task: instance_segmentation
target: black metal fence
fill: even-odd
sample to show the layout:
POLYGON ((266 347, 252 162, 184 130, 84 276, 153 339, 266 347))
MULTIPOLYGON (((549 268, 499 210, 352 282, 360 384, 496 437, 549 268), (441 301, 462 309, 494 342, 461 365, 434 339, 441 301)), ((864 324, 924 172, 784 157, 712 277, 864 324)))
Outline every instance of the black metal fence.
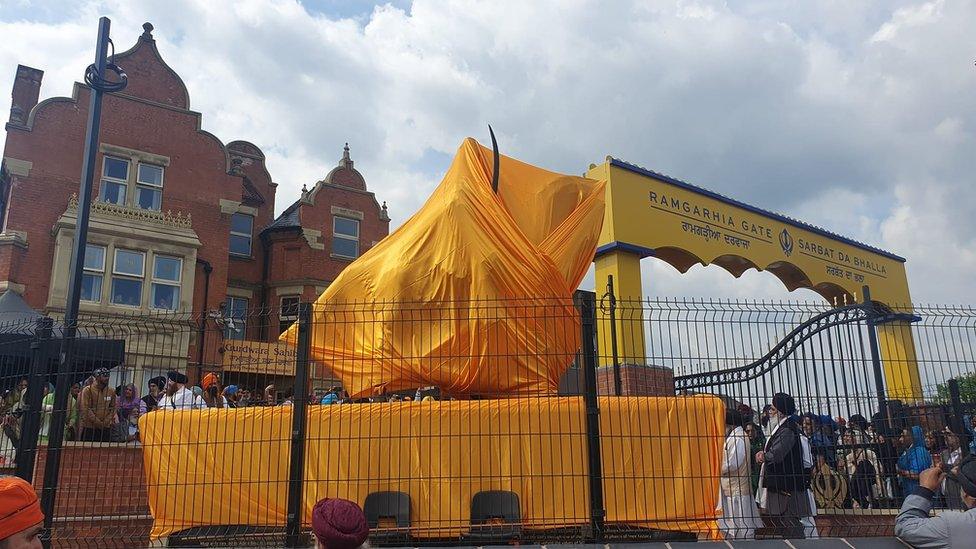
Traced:
MULTIPOLYGON (((57 365, 64 345, 58 320, 37 319, 0 326, 0 389, 3 393, 0 468, 30 479, 44 496, 52 545, 109 546, 307 545, 311 506, 322 497, 345 497, 365 507, 374 545, 492 544, 496 543, 890 534, 897 507, 923 462, 952 464, 971 450, 973 425, 968 416, 976 399, 976 310, 965 307, 886 307, 873 302, 828 307, 819 303, 616 299, 579 291, 573 301, 555 299, 418 303, 290 304, 282 309, 136 315, 82 315, 66 370, 57 365), (797 421, 811 448, 804 478, 817 511, 813 518, 790 524, 753 515, 762 466, 756 459, 770 430, 764 409, 780 391, 794 395, 797 421), (54 384, 70 385, 63 444, 50 441, 54 384), (165 379, 170 370, 189 377, 183 388, 165 379), (920 427, 921 447, 912 450, 912 427, 920 427), (294 323, 288 344, 277 340, 294 323), (726 409, 740 428, 726 426, 726 409), (108 377, 91 378, 100 367, 108 377)), ((953 486, 943 487, 936 504, 948 508, 961 505, 953 486)))

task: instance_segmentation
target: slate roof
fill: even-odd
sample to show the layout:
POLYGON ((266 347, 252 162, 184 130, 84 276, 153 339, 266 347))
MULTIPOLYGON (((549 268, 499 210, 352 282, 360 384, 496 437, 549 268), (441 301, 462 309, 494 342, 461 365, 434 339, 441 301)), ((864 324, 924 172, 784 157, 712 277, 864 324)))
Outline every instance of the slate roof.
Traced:
POLYGON ((301 224, 299 218, 299 202, 295 202, 281 214, 269 225, 262 230, 263 232, 301 228, 301 224))

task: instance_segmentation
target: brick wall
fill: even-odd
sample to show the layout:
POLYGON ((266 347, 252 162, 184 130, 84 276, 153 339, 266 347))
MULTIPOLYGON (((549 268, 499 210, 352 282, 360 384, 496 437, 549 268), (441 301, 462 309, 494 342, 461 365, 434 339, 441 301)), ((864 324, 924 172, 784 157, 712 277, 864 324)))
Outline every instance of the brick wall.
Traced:
MULTIPOLYGON (((620 368, 621 388, 621 396, 674 396, 675 392, 673 370, 667 367, 629 364, 621 364, 620 368)), ((614 369, 613 365, 597 368, 597 390, 599 395, 613 395, 615 391, 614 369)))
POLYGON ((818 534, 822 537, 846 538, 861 537, 894 537, 894 523, 898 510, 850 510, 842 511, 820 510, 815 518, 818 534))
MULTIPOLYGON (((86 539, 97 547, 129 547, 146 545, 152 522, 150 515, 143 463, 142 446, 101 443, 78 443, 66 442, 61 456, 58 492, 55 509, 53 540, 62 540, 55 546, 70 546, 86 539)), ((38 448, 33 485, 40 495, 43 482, 43 473, 47 456, 46 446, 38 448)))

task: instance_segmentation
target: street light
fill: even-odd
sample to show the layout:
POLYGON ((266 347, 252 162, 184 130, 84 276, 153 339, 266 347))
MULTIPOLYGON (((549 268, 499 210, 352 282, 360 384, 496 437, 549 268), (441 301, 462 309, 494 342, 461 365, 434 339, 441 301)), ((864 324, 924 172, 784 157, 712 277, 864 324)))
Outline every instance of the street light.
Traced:
POLYGON ((41 507, 45 517, 45 545, 50 546, 50 535, 56 498, 68 394, 74 343, 76 334, 81 287, 91 204, 94 170, 97 156, 103 93, 119 92, 126 87, 127 79, 125 72, 114 63, 114 46, 109 38, 110 20, 102 16, 99 21, 95 62, 86 69, 85 81, 91 89, 91 93, 79 195, 79 201, 64 319, 63 338, 56 379, 54 408, 51 419, 48 447, 44 475, 44 486, 41 496, 41 507), (112 71, 118 80, 106 80, 106 71, 112 71), (108 47, 112 43, 112 60, 107 59, 108 47))

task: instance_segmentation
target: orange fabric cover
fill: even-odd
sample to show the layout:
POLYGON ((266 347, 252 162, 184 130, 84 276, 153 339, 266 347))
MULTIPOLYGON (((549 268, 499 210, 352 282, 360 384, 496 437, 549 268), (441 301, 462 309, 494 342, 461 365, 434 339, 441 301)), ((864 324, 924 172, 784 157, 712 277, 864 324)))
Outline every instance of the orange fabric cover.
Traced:
MULTIPOLYGON (((550 528, 586 524, 590 520, 584 408, 581 397, 545 397, 501 400, 412 402, 316 406, 310 407, 304 477, 303 521, 308 526, 314 502, 324 497, 339 497, 362 504, 370 492, 393 490, 410 494, 412 534, 419 538, 461 534, 469 527, 471 496, 482 490, 511 490, 518 494, 526 528, 550 528)), ((154 539, 194 526, 232 524, 284 526, 286 517, 292 407, 256 407, 233 410, 217 409, 149 413, 140 419, 149 502, 154 521, 152 535, 154 539)), ((694 532, 714 538, 721 450, 724 439, 724 406, 719 399, 707 396, 686 397, 601 397, 599 402, 606 522, 694 532)))
MULTIPOLYGON (((491 192, 492 152, 469 138, 462 143, 446 176, 422 208, 394 232, 343 270, 313 305, 311 359, 325 364, 342 380, 344 388, 354 397, 385 391, 436 385, 449 394, 496 394, 555 393, 559 379, 579 347, 579 320, 571 297, 592 262, 604 215, 604 182, 554 173, 501 156, 498 194, 491 192)), ((293 325, 280 339, 296 345, 298 325, 293 325)))

